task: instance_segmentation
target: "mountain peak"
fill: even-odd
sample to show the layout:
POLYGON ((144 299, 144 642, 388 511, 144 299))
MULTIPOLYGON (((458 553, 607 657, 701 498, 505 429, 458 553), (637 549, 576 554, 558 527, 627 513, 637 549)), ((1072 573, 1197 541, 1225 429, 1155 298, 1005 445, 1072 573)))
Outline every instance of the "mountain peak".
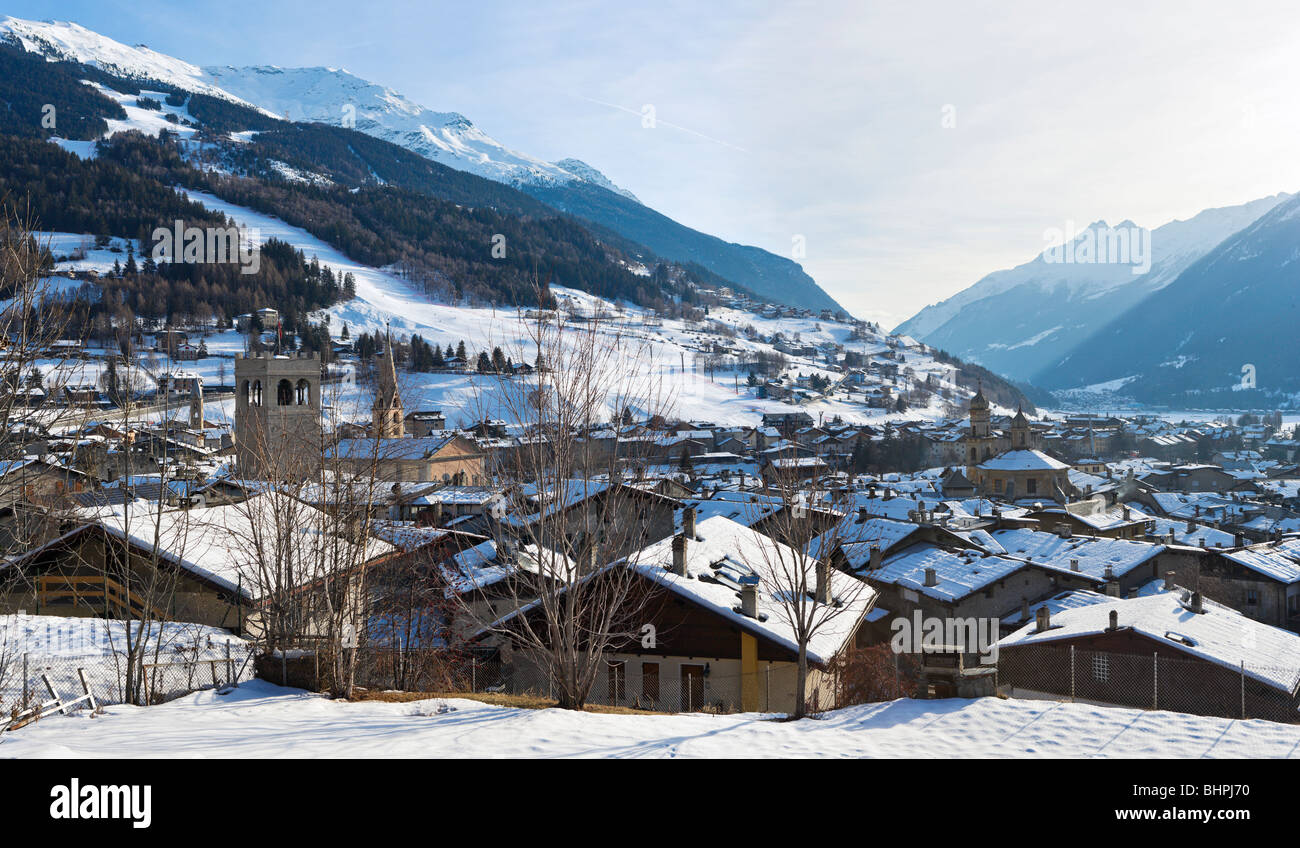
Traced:
POLYGON ((600 171, 581 160, 574 158, 567 158, 558 161, 553 164, 580 179, 614 192, 634 201, 640 203, 639 199, 631 192, 617 185, 610 180, 600 171))

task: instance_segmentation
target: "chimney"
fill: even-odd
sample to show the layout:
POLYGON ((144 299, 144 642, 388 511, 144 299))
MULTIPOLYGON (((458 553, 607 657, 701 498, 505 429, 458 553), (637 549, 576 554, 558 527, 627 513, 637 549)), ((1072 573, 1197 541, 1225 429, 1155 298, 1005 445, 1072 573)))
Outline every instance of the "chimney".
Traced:
POLYGON ((1107 629, 1108 632, 1112 632, 1118 629, 1118 610, 1112 609, 1109 614, 1109 625, 1107 629))
POLYGON ((436 500, 430 506, 431 520, 432 526, 441 526, 443 519, 443 504, 440 500, 436 500))
POLYGON ((1130 521, 1130 508, 1125 504, 1122 508, 1122 516, 1124 521, 1130 521))
POLYGON ((830 569, 829 563, 819 560, 816 565, 815 601, 820 604, 832 604, 832 599, 830 569))
POLYGON ((938 582, 935 568, 926 568, 924 574, 924 585, 927 587, 932 587, 937 585, 938 582))
POLYGON ((1036 627, 1035 631, 1040 633, 1050 629, 1050 613, 1046 605, 1039 607, 1036 617, 1036 627))
POLYGON ((1165 574, 1165 578, 1163 588, 1167 591, 1174 590, 1175 586, 1174 580, 1175 576, 1175 571, 1167 571, 1165 574))
POLYGON ((1071 571, 1076 572, 1080 571, 1080 564, 1078 558, 1071 558, 1070 561, 1070 567, 1071 571))
POLYGON ((857 523, 861 524, 867 522, 869 518, 867 507, 860 507, 858 510, 858 514, 857 523))
POLYGON ((1243 533, 1236 533, 1234 539, 1235 547, 1243 547, 1246 545, 1246 541, 1245 537, 1243 533))
POLYGON ((1189 534, 1194 533, 1196 528, 1194 521, 1189 519, 1186 524, 1186 532, 1189 534))
POLYGON ((1057 532, 1059 537, 1063 539, 1068 539, 1072 537, 1072 530, 1069 524, 1065 523, 1061 523, 1057 525, 1057 532))
POLYGON ((883 550, 877 545, 873 544, 869 550, 869 568, 874 571, 880 568, 882 564, 883 550))
POLYGON ((687 572, 686 565, 687 546, 688 544, 687 537, 683 534, 674 537, 672 544, 672 572, 679 576, 686 576, 687 572))
POLYGON ((1196 614, 1204 614, 1203 600, 1200 591, 1194 591, 1191 596, 1189 606, 1189 610, 1196 614))
POLYGON ((684 507, 682 518, 682 535, 688 539, 692 539, 696 538, 696 509, 691 506, 684 507))
POLYGON ((1022 599, 1021 621, 1027 622, 1030 618, 1030 606, 1028 598, 1026 597, 1022 599))
POLYGON ((746 616, 752 618, 757 618, 758 614, 757 609, 757 577, 749 578, 742 582, 740 594, 741 596, 741 612, 746 616))

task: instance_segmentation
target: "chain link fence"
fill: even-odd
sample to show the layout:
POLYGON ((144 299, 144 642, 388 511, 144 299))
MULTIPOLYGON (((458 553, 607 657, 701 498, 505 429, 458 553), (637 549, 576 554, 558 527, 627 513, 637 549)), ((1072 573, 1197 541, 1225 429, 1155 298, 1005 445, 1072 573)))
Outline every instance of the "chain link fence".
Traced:
POLYGON ((1071 647, 1036 646, 1032 649, 1002 648, 997 663, 997 685, 999 693, 1011 697, 1044 697, 1095 704, 1177 712, 1238 719, 1259 719, 1291 723, 1300 722, 1300 694, 1296 690, 1297 667, 1269 666, 1241 663, 1236 667, 1151 653, 1128 653, 1082 650, 1071 647))
POLYGON ((127 673, 131 664, 125 652, 103 652, 81 655, 52 655, 14 650, 0 654, 0 718, 24 711, 56 698, 70 700, 89 691, 99 705, 108 705, 132 702, 138 705, 158 704, 197 691, 249 680, 254 676, 251 648, 241 640, 152 654, 136 664, 134 674, 127 673), (130 677, 135 679, 135 685, 129 686, 130 677))

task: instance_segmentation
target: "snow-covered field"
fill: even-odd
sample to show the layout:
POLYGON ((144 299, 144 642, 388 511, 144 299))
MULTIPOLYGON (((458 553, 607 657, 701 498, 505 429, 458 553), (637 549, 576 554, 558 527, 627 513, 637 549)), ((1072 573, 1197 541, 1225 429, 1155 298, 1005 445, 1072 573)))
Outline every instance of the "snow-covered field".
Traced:
POLYGON ((156 707, 109 706, 103 716, 56 716, 5 736, 0 755, 8 757, 116 758, 153 757, 927 757, 1300 758, 1300 726, 1040 701, 985 699, 971 700, 899 701, 848 708, 819 718, 786 723, 759 714, 656 716, 617 715, 496 707, 465 699, 429 700, 408 703, 342 702, 255 680, 224 696, 208 690, 156 707))

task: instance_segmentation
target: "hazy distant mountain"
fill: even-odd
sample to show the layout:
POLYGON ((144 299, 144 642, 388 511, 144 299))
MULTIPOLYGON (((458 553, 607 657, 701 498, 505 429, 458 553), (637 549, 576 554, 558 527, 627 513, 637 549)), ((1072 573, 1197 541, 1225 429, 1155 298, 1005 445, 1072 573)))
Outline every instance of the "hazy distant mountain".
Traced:
POLYGON ((1172 283, 1184 271, 1226 239, 1290 197, 1280 194, 1237 206, 1206 210, 1185 221, 1175 221, 1150 231, 1140 230, 1128 220, 1112 228, 1099 220, 1076 235, 1066 249, 1046 250, 1030 262, 991 274, 943 302, 929 306, 898 327, 898 331, 1017 379, 1038 381, 1052 363, 1059 361, 1115 318, 1172 283), (1144 273, 1133 273, 1146 263, 1150 266, 1144 273))
POLYGON ((1300 358, 1292 346, 1300 319, 1300 195, 1291 197, 1224 241, 1181 273, 1177 278, 1101 328, 1064 357, 1048 362, 1035 376, 1037 382, 1050 389, 1067 389, 1105 383, 1121 384, 1123 394, 1147 402, 1217 407, 1278 406, 1300 393, 1300 358))

